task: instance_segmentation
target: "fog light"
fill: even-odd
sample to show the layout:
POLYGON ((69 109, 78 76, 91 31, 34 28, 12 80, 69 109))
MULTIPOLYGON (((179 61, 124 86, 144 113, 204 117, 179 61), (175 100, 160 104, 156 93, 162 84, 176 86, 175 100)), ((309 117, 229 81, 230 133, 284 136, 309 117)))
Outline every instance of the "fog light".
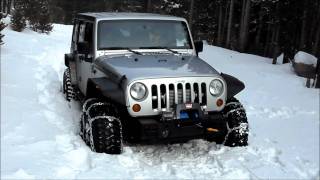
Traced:
POLYGON ((224 102, 223 101, 222 99, 218 99, 216 102, 216 104, 218 107, 222 106, 224 102))
POLYGON ((141 106, 138 104, 134 104, 132 108, 133 111, 135 112, 139 112, 141 110, 141 106))

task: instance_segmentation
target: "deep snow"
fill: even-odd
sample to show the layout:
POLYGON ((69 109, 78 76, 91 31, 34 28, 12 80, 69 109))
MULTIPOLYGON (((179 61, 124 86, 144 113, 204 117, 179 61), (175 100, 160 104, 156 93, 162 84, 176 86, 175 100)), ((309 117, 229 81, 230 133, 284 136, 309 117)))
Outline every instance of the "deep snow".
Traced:
POLYGON ((205 45, 204 52, 199 55, 219 71, 231 74, 245 82, 247 88, 237 96, 243 103, 246 108, 250 127, 249 147, 231 148, 210 143, 203 140, 193 140, 183 144, 163 145, 131 145, 125 144, 123 155, 110 155, 91 152, 78 135, 78 124, 80 113, 80 105, 76 102, 66 103, 61 92, 61 83, 64 66, 63 56, 69 49, 72 26, 54 25, 54 31, 49 35, 45 35, 26 30, 21 33, 12 31, 8 28, 4 29, 5 39, 5 45, 1 47, 1 179, 14 178, 21 179, 38 178, 91 178, 194 178, 198 179, 227 178, 235 179, 262 178, 290 178, 319 179, 319 90, 306 88, 305 79, 295 76, 289 64, 281 65, 271 65, 272 59, 247 54, 243 54, 221 48, 205 45))

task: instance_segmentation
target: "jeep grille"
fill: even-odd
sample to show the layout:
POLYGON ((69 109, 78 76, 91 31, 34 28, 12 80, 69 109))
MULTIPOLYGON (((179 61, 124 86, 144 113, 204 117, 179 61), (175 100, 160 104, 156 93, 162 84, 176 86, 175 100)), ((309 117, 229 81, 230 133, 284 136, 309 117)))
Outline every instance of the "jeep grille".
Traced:
POLYGON ((165 84, 155 85, 155 84, 151 86, 152 104, 152 109, 155 110, 168 110, 172 109, 175 105, 183 103, 198 103, 202 106, 208 105, 207 104, 207 94, 206 90, 207 88, 205 83, 177 83, 175 84, 171 83, 169 84, 165 84))

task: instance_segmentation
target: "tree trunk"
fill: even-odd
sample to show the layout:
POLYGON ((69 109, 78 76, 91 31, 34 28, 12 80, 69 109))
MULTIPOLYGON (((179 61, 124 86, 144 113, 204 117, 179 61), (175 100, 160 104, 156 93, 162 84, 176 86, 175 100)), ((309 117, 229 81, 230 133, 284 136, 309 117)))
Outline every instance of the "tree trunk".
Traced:
POLYGON ((270 41, 271 33, 270 34, 271 29, 271 25, 269 22, 267 29, 267 35, 265 43, 264 52, 264 56, 267 56, 268 58, 269 54, 268 52, 269 52, 270 41))
POLYGON ((317 6, 319 6, 318 9, 317 23, 314 25, 318 28, 315 29, 317 29, 315 33, 315 40, 312 51, 315 56, 317 54, 320 53, 320 49, 319 51, 320 48, 319 45, 320 41, 319 43, 320 39, 320 5, 317 6))
POLYGON ((300 39, 300 43, 299 47, 302 51, 305 47, 305 38, 306 34, 305 36, 306 30, 307 12, 307 2, 309 1, 305 1, 303 14, 302 21, 301 32, 300 39))
POLYGON ((151 6, 152 8, 151 4, 151 0, 145 0, 145 5, 146 3, 145 8, 146 12, 152 12, 151 6))
POLYGON ((273 44, 272 42, 273 50, 273 64, 276 64, 277 62, 277 58, 279 54, 280 49, 278 41, 279 38, 280 26, 281 25, 277 24, 275 29, 274 31, 273 44))
POLYGON ((239 48, 242 53, 244 51, 247 44, 248 28, 249 17, 250 9, 250 4, 251 0, 243 0, 243 6, 241 18, 242 19, 241 24, 239 38, 240 36, 240 43, 239 48))
POLYGON ((320 50, 317 55, 318 61, 317 59, 316 72, 315 87, 316 88, 320 88, 320 50))
POLYGON ((234 0, 230 0, 230 5, 229 14, 228 21, 227 34, 226 43, 226 47, 229 48, 230 46, 231 31, 232 25, 233 16, 234 0))
MULTIPOLYGON (((241 13, 240 22, 239 37, 239 41, 241 41, 241 35, 243 32, 243 26, 244 20, 245 8, 245 4, 246 0, 242 0, 242 6, 241 13)), ((239 42, 239 46, 241 46, 241 42, 239 42)))
POLYGON ((222 18, 223 20, 222 13, 222 5, 220 2, 219 7, 219 14, 218 27, 217 42, 218 46, 222 45, 221 44, 221 42, 222 34, 221 36, 222 32, 222 18))
POLYGON ((259 17, 258 24, 259 22, 258 27, 257 34, 255 38, 255 44, 257 47, 260 43, 260 40, 262 28, 263 22, 262 23, 263 18, 262 7, 259 13, 259 17))
POLYGON ((3 1, 5 0, 1 0, 0 3, 0 11, 3 12, 3 1))
POLYGON ((193 18, 193 14, 194 4, 194 0, 191 0, 190 2, 189 17, 189 27, 192 32, 193 18))
POLYGON ((223 13, 223 18, 224 16, 223 23, 221 37, 221 47, 224 43, 222 42, 225 42, 226 38, 225 39, 226 34, 226 30, 228 22, 228 18, 227 14, 229 6, 229 4, 227 4, 225 9, 223 13))
POLYGON ((6 10, 7 6, 7 0, 3 0, 3 12, 7 14, 7 8, 6 10))
POLYGON ((10 14, 11 14, 12 0, 8 0, 7 9, 7 13, 10 14))
POLYGON ((318 27, 315 39, 315 43, 313 47, 313 54, 315 54, 315 55, 319 53, 320 52, 319 48, 320 49, 319 45, 320 41, 319 43, 320 39, 320 25, 318 25, 318 27))

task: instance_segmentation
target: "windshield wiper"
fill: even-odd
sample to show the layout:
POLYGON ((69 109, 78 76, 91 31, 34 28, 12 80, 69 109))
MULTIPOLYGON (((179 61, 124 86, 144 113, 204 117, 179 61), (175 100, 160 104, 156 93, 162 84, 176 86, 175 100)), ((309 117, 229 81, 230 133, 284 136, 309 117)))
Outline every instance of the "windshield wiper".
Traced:
POLYGON ((174 54, 180 54, 178 55, 182 54, 177 51, 171 49, 167 47, 161 46, 154 46, 152 47, 139 47, 139 49, 166 49, 168 51, 172 52, 174 54))
POLYGON ((143 54, 137 51, 130 49, 132 48, 124 47, 109 47, 111 48, 106 48, 106 50, 126 50, 135 54, 139 55, 143 55, 143 54))

